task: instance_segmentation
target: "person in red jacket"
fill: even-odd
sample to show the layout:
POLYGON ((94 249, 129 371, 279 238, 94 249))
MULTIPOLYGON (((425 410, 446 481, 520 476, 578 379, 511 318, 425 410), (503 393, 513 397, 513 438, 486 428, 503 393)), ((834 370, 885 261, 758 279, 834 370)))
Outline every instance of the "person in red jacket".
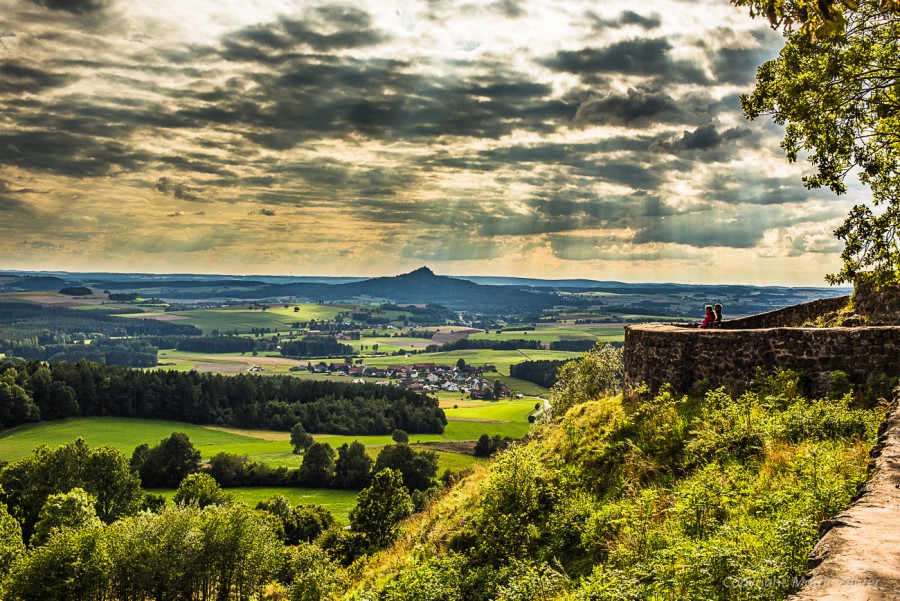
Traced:
POLYGON ((697 328, 707 328, 711 326, 715 321, 715 316, 712 305, 706 305, 705 309, 706 313, 704 321, 697 328))

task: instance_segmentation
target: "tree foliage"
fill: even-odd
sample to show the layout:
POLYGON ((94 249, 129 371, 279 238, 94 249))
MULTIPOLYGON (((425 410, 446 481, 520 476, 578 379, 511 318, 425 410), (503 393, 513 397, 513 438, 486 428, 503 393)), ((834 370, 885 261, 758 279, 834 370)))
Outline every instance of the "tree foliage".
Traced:
POLYGON ((40 446, 29 456, 7 465, 0 473, 0 501, 5 502, 22 525, 23 536, 30 538, 42 508, 50 495, 69 492, 74 488, 81 488, 91 494, 95 501, 95 512, 103 522, 108 523, 139 511, 143 495, 138 478, 120 452, 110 447, 90 448, 82 438, 58 447, 40 446))
POLYGON ((558 369, 557 382, 552 389, 550 413, 554 416, 561 416, 570 408, 578 404, 615 392, 619 386, 622 370, 622 350, 605 343, 599 342, 580 359, 568 362, 558 369))
POLYGON ((68 492, 50 495, 41 510, 29 544, 33 547, 46 543, 55 533, 69 528, 98 527, 101 523, 94 508, 94 499, 81 488, 74 488, 68 492))
POLYGON ((354 441, 350 444, 344 443, 338 450, 338 455, 335 466, 334 486, 341 488, 360 490, 368 486, 371 481, 371 471, 374 463, 367 453, 364 445, 358 441, 354 441))
POLYGON ((406 444, 385 445, 377 456, 373 470, 376 474, 388 468, 398 471, 402 477, 403 484, 411 491, 419 490, 424 491, 431 487, 434 478, 437 472, 437 454, 433 451, 416 451, 406 444))
POLYGON ((356 505, 350 512, 350 522, 354 530, 365 533, 369 540, 376 548, 384 546, 395 538, 398 532, 398 523, 412 512, 412 501, 399 471, 386 468, 375 474, 371 486, 360 492, 356 505))
POLYGON ((291 428, 290 432, 291 444, 293 447, 293 453, 298 454, 304 450, 309 448, 314 442, 313 437, 305 431, 302 423, 298 421, 291 428))
POLYGON ((0 426, 8 427, 42 419, 57 419, 75 416, 111 416, 177 420, 192 423, 207 423, 288 431, 298 421, 311 433, 325 432, 339 434, 389 434, 399 427, 410 433, 442 433, 447 420, 436 399, 399 387, 306 380, 284 376, 223 375, 192 372, 131 370, 87 361, 50 363, 31 361, 25 363, 0 362, 0 426))
POLYGON ((206 473, 198 472, 189 475, 182 480, 173 497, 173 501, 178 505, 191 505, 202 508, 212 505, 228 505, 231 501, 231 495, 221 489, 213 477, 206 473))
POLYGON ((201 453, 193 445, 186 434, 174 431, 168 438, 162 440, 155 447, 150 447, 145 443, 137 447, 132 455, 131 466, 139 472, 143 486, 149 488, 177 487, 185 477, 199 470, 201 459, 201 453))
POLYGON ((842 270, 826 278, 832 283, 851 281, 861 271, 872 271, 878 283, 896 280, 900 271, 900 84, 898 80, 897 57, 900 53, 900 4, 895 0, 875 0, 824 2, 736 0, 738 4, 750 4, 755 12, 763 12, 773 24, 787 26, 786 43, 779 57, 760 66, 755 91, 741 98, 745 114, 751 119, 767 114, 787 130, 782 145, 791 163, 804 153, 817 172, 803 179, 807 188, 829 188, 838 195, 847 191, 846 178, 853 172, 872 190, 872 206, 856 205, 834 235, 845 242, 842 270), (799 30, 790 30, 793 20, 804 24, 799 30))

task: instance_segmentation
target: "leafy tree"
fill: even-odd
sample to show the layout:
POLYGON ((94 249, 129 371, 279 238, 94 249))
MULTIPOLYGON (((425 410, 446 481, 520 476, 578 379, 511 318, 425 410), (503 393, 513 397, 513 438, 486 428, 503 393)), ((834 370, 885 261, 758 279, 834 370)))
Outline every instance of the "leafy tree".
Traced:
POLYGON ((101 523, 94 508, 94 499, 81 488, 74 488, 68 492, 50 495, 40 512, 30 543, 32 547, 41 545, 48 541, 55 533, 68 528, 99 527, 101 523))
POLYGON ((399 471, 386 468, 375 473, 371 486, 360 492, 356 505, 350 512, 351 527, 355 530, 365 533, 370 542, 377 548, 385 546, 397 536, 399 522, 412 512, 412 502, 399 471))
POLYGON ((314 544, 301 544, 293 551, 290 561, 290 572, 292 576, 292 583, 288 590, 288 600, 293 601, 323 601, 327 599, 337 598, 347 590, 349 582, 348 576, 345 570, 331 558, 327 551, 314 544))
POLYGON ((209 593, 192 598, 241 599, 258 598, 262 590, 275 574, 281 564, 283 547, 274 530, 271 521, 265 515, 242 504, 229 506, 209 506, 201 512, 195 526, 202 544, 198 561, 203 567, 202 575, 208 584, 209 593))
POLYGON ((306 450, 315 442, 312 436, 306 432, 302 423, 298 421, 292 426, 290 432, 291 442, 294 454, 299 454, 302 450, 306 450))
POLYGON ((335 465, 334 486, 341 488, 360 490, 368 486, 371 481, 371 470, 374 462, 365 450, 365 446, 358 441, 354 441, 349 445, 345 443, 338 449, 338 455, 335 465))
POLYGON ((201 454, 193 445, 186 434, 175 432, 155 446, 145 450, 143 445, 137 447, 132 457, 132 466, 139 470, 141 481, 145 487, 150 488, 176 487, 188 475, 198 470, 200 466, 201 454))
MULTIPOLYGON (((9 574, 17 560, 25 554, 25 546, 22 537, 21 527, 17 520, 9 514, 5 505, 0 502, 0 575, 9 574)), ((0 576, 0 594, 2 591, 4 576, 0 576)))
POLYGON ((13 425, 40 420, 40 411, 26 390, 16 382, 12 373, 8 372, 0 376, 0 427, 7 427, 13 425))
POLYGON ((22 525, 23 534, 27 539, 31 537, 41 509, 50 495, 67 492, 77 487, 84 488, 95 500, 95 511, 102 521, 110 522, 122 516, 136 513, 141 507, 143 495, 137 478, 120 452, 110 447, 91 448, 80 438, 70 443, 56 447, 40 446, 31 455, 10 464, 0 472, 0 501, 6 502, 22 525))
POLYGON ((104 530, 100 528, 63 529, 45 544, 37 548, 18 564, 8 579, 7 598, 26 601, 70 601, 74 599, 103 599, 107 583, 107 574, 110 558, 104 544, 104 530))
POLYGON ((89 459, 84 466, 84 481, 85 487, 95 499, 96 513, 100 520, 108 524, 125 515, 132 515, 140 509, 143 495, 140 484, 140 479, 123 453, 111 446, 101 446, 91 451, 89 459))
POLYGON ((188 505, 194 505, 201 508, 211 505, 228 505, 231 501, 231 495, 221 489, 215 479, 207 473, 199 472, 186 476, 180 484, 173 497, 173 501, 179 506, 188 505))
POLYGON ((817 3, 735 0, 740 4, 749 4, 755 13, 762 12, 775 24, 786 26, 787 41, 778 58, 764 64, 758 69, 756 90, 741 99, 744 111, 749 119, 769 114, 777 124, 786 125, 786 135, 782 145, 791 163, 806 151, 816 173, 803 179, 808 188, 828 187, 838 195, 847 192, 846 177, 853 172, 872 190, 872 207, 857 204, 834 234, 845 242, 842 270, 826 278, 832 283, 851 281, 860 271, 871 270, 877 283, 896 281, 900 272, 900 96, 898 89, 897 57, 900 53, 900 38, 897 34, 900 18, 897 0, 827 1, 817 3), (793 19, 804 24, 798 31, 790 28, 793 19))
POLYGON ((434 478, 437 472, 437 454, 433 451, 416 451, 406 444, 398 444, 384 446, 375 460, 374 473, 378 473, 385 469, 392 469, 401 473, 404 485, 410 490, 425 490, 431 487, 434 478))
POLYGON ((317 538, 320 534, 336 524, 334 517, 327 508, 315 505, 293 506, 283 495, 276 495, 257 504, 256 509, 265 511, 276 517, 282 527, 280 532, 282 539, 286 544, 294 545, 304 541, 309 542, 317 538))
POLYGON ((300 482, 307 486, 317 487, 328 486, 331 482, 334 472, 335 465, 334 452, 331 446, 327 443, 316 442, 309 447, 304 454, 301 466, 298 475, 300 482))
POLYGON ((400 429, 395 429, 392 435, 392 440, 396 443, 400 444, 401 443, 405 444, 409 442, 409 436, 404 430, 400 429))
POLYGON ((550 410, 553 416, 562 416, 570 408, 578 404, 595 399, 613 392, 618 388, 622 369, 622 351, 605 343, 599 342, 579 360, 569 361, 559 368, 557 382, 552 389, 550 410))

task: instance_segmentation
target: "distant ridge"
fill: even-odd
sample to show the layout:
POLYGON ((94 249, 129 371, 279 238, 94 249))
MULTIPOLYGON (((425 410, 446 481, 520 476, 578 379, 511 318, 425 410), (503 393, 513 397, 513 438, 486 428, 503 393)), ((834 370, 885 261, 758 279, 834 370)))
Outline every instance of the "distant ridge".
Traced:
POLYGON ((305 297, 312 300, 343 301, 362 297, 411 304, 437 303, 460 309, 493 308, 510 308, 537 309, 553 306, 557 299, 551 295, 519 290, 509 287, 484 285, 461 279, 437 275, 428 267, 424 266, 411 272, 395 276, 374 278, 357 282, 330 285, 326 284, 300 283, 265 286, 253 291, 240 291, 229 294, 222 293, 218 296, 233 296, 239 298, 252 298, 305 297))

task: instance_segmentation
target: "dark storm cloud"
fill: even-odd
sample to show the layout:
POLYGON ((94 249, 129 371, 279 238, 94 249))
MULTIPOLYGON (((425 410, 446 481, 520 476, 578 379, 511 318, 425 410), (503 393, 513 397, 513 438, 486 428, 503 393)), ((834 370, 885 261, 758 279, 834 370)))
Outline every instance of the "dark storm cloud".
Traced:
POLYGON ((21 199, 22 195, 35 192, 34 190, 26 188, 20 188, 12 186, 4 180, 0 179, 0 213, 4 212, 9 213, 30 213, 31 209, 30 205, 21 199))
POLYGON ((130 170, 146 163, 151 158, 148 154, 134 150, 119 142, 76 135, 61 131, 25 131, 12 133, 0 133, 0 164, 10 164, 22 167, 47 171, 76 178, 105 175, 117 169, 130 170))
POLYGON ((156 190, 165 194, 171 193, 173 197, 177 199, 195 202, 201 201, 198 195, 194 193, 188 185, 181 183, 173 182, 169 177, 160 177, 157 181, 155 185, 156 190))
POLYGON ((618 20, 618 25, 636 25, 646 29, 653 29, 659 27, 662 22, 660 17, 658 14, 654 13, 649 16, 645 16, 631 11, 625 11, 620 16, 618 20))
MULTIPOLYGON (((806 190, 801 182, 772 177, 753 171, 738 172, 730 171, 716 178, 705 186, 703 197, 708 200, 724 202, 733 205, 743 204, 752 205, 779 205, 795 203, 804 203, 816 198, 826 201, 833 201, 833 196, 826 191, 806 190)), ((841 208, 835 207, 829 215, 820 215, 817 217, 824 219, 837 217, 844 212, 841 208)))
POLYGON ((228 35, 222 41, 224 59, 235 61, 251 61, 274 64, 289 59, 292 53, 300 53, 310 50, 321 53, 338 50, 372 46, 386 40, 386 34, 371 27, 371 18, 366 12, 348 7, 330 6, 321 7, 314 11, 311 19, 280 19, 276 22, 248 27, 228 35))
POLYGON ((598 32, 608 28, 617 28, 634 25, 647 30, 654 29, 660 27, 662 23, 660 16, 654 12, 648 16, 642 15, 633 11, 628 10, 623 12, 616 19, 606 19, 592 13, 588 13, 588 18, 594 22, 595 28, 598 32))
POLYGON ((720 247, 743 249, 755 247, 762 239, 766 226, 758 213, 755 219, 720 220, 711 211, 698 211, 690 214, 675 216, 660 220, 648 220, 633 238, 633 243, 640 244, 653 242, 682 244, 701 248, 720 247))
POLYGON ((0 63, 0 94, 18 94, 27 93, 34 94, 46 89, 62 86, 74 79, 72 76, 64 74, 45 71, 19 62, 10 60, 0 63))
POLYGON ((753 83, 759 66, 764 62, 773 58, 771 50, 765 49, 722 48, 713 55, 713 70, 717 81, 723 83, 731 83, 740 85, 753 83))
POLYGON ((111 4, 111 0, 28 0, 34 4, 48 9, 69 12, 75 14, 86 14, 102 10, 111 4))
POLYGON ((457 78, 430 78, 410 72, 410 65, 401 61, 304 56, 291 59, 274 71, 253 75, 257 84, 254 94, 200 108, 184 109, 180 115, 202 121, 211 120, 222 123, 244 123, 253 128, 245 134, 254 142, 274 150, 290 149, 306 140, 355 132, 374 138, 418 140, 442 135, 497 138, 519 129, 549 133, 571 118, 576 107, 550 98, 553 89, 545 83, 533 81, 522 73, 499 73, 489 77, 457 78))
POLYGON ((542 60, 544 65, 554 70, 586 76, 609 73, 650 77, 658 77, 670 82, 683 82, 702 83, 706 82, 706 77, 698 67, 686 61, 674 61, 669 54, 673 47, 665 38, 650 38, 625 40, 602 48, 588 48, 572 51, 558 51, 555 56, 542 60))
POLYGON ((517 0, 498 0, 490 6, 504 16, 513 19, 524 16, 526 13, 521 7, 517 0))
POLYGON ((701 126, 692 131, 684 131, 681 137, 660 143, 660 147, 673 152, 677 152, 681 150, 692 150, 709 151, 724 145, 733 145, 739 140, 748 138, 752 136, 752 132, 749 128, 743 127, 730 128, 720 131, 717 125, 712 123, 701 126))
POLYGON ((664 92, 631 87, 625 94, 610 92, 601 97, 589 99, 579 106, 573 122, 579 125, 609 125, 638 126, 661 122, 677 123, 686 121, 685 111, 674 98, 664 92))

